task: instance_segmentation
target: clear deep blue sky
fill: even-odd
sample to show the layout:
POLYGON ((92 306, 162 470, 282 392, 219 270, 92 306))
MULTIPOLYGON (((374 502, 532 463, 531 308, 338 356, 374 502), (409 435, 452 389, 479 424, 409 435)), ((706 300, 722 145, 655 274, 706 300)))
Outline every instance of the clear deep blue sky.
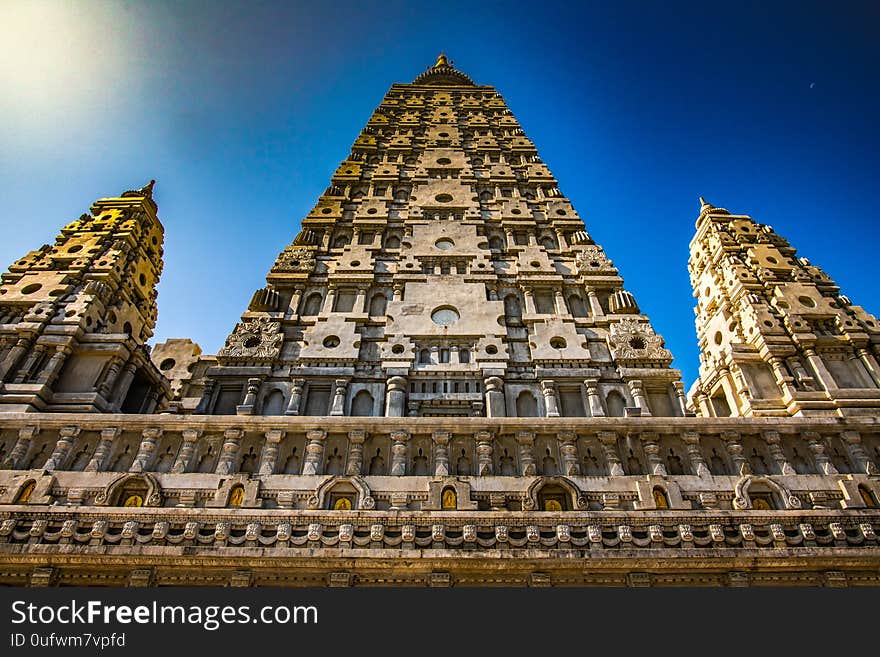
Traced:
POLYGON ((673 353, 687 385, 695 378, 698 360, 686 260, 700 197, 773 226, 805 256, 825 268, 855 303, 880 313, 875 265, 878 243, 880 3, 480 2, 40 2, 0 0, 0 268, 54 238, 61 226, 86 211, 92 201, 157 180, 155 195, 166 231, 165 268, 159 288, 159 318, 155 340, 189 336, 215 354, 279 252, 289 242, 391 82, 410 82, 443 50, 478 83, 496 85, 598 241, 602 244, 673 353))

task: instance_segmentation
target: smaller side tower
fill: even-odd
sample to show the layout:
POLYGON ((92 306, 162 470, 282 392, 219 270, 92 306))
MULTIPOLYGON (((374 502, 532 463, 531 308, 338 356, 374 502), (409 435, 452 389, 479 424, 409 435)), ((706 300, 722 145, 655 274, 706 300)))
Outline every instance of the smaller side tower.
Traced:
POLYGON ((723 208, 717 208, 701 199, 701 210, 690 246, 689 272, 696 302, 695 314, 701 361, 699 377, 689 392, 689 402, 700 416, 755 416, 856 415, 873 414, 880 410, 880 370, 877 359, 880 342, 880 321, 860 307, 853 305, 828 276, 805 258, 798 258, 795 249, 769 226, 756 223, 747 215, 733 215, 723 208))
POLYGON ((94 202, 90 211, 62 229, 53 245, 46 245, 16 261, 0 279, 0 412, 22 412, 43 411, 152 413, 168 398, 169 384, 150 360, 146 341, 152 336, 157 317, 156 288, 162 268, 163 228, 156 214, 152 180, 146 187, 94 202))

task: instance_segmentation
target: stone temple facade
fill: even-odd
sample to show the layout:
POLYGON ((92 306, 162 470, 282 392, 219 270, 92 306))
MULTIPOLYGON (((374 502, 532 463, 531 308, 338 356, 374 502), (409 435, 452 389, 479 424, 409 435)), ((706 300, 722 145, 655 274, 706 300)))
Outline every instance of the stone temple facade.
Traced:
POLYGON ((97 202, 55 240, 13 264, 0 282, 0 580, 10 584, 377 586, 787 585, 860 586, 880 583, 880 379, 877 362, 880 325, 768 227, 702 203, 690 259, 702 360, 700 376, 687 397, 671 355, 602 249, 593 239, 495 88, 476 84, 442 56, 411 84, 393 84, 292 241, 276 259, 219 353, 209 356, 188 338, 147 347, 156 319, 156 285, 162 266, 162 233, 151 185, 97 202))

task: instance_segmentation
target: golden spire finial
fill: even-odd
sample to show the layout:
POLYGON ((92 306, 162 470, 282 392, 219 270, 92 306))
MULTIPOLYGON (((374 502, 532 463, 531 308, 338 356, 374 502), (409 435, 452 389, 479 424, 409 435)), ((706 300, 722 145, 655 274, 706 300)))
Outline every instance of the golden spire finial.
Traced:
POLYGON ((441 52, 438 57, 434 66, 436 68, 442 66, 448 66, 449 64, 448 60, 445 54, 441 52))

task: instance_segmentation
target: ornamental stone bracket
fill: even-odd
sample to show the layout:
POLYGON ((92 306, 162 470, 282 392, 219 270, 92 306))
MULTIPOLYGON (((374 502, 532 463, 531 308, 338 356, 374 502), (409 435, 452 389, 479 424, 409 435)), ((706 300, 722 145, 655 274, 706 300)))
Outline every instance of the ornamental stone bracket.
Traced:
POLYGON ((256 479, 251 479, 249 474, 239 474, 221 478, 216 492, 213 499, 207 501, 205 506, 209 508, 219 508, 231 506, 246 508, 262 508, 263 502, 258 496, 260 488, 260 481, 256 479), (242 493, 234 494, 236 488, 242 488, 242 493), (241 498, 235 499, 239 494, 241 498))
POLYGON ((607 340, 613 359, 622 363, 630 363, 650 361, 668 363, 672 362, 672 355, 670 351, 664 348, 664 342, 661 336, 657 335, 649 323, 633 319, 622 319, 609 325, 610 331, 607 340))
POLYGON ((226 344, 218 353, 218 359, 228 361, 273 361, 279 356, 283 340, 283 335, 280 322, 264 317, 260 317, 243 322, 238 323, 232 334, 227 337, 226 344))

